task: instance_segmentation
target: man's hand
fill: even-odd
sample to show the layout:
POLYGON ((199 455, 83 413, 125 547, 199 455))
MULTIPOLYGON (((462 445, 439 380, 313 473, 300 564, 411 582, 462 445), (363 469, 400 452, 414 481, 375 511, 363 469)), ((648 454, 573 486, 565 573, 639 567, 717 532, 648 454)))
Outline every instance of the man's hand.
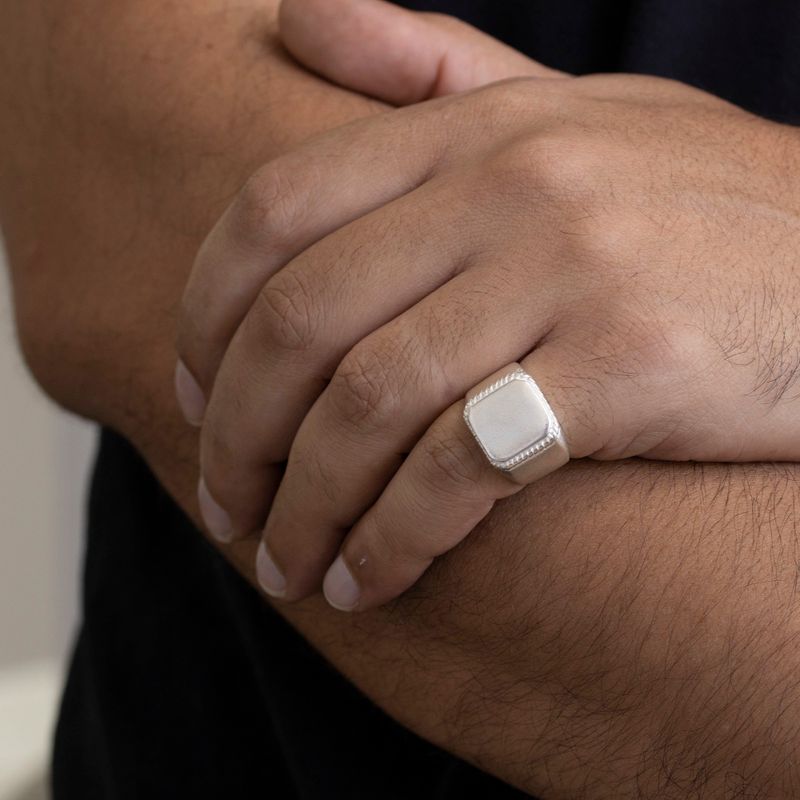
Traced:
MULTIPOLYGON (((800 315, 800 276, 795 265, 800 238, 800 191, 782 175, 800 170, 800 137, 794 130, 758 119, 701 91, 661 79, 631 76, 563 78, 515 54, 514 67, 535 75, 368 118, 327 134, 260 169, 205 242, 186 291, 180 350, 210 401, 203 425, 201 494, 211 530, 224 539, 250 534, 268 518, 258 562, 263 587, 271 594, 296 601, 318 590, 325 573, 325 595, 337 609, 366 609, 392 599, 415 582, 435 557, 455 546, 501 499, 521 488, 490 466, 462 420, 463 395, 481 379, 514 360, 534 377, 557 414, 573 457, 723 461, 800 460, 796 371, 800 342, 790 323, 800 315)), ((412 47, 429 46, 429 57, 406 57, 421 70, 409 83, 432 87, 446 52, 450 65, 496 49, 498 76, 510 72, 508 49, 470 28, 442 27, 422 19, 412 47)), ((322 63, 318 39, 330 35, 324 19, 307 12, 289 16, 289 42, 341 82, 353 65, 353 44, 338 37, 322 63)), ((398 60, 391 48, 380 47, 369 62, 354 65, 358 86, 393 102, 382 59, 398 60)), ((386 10, 385 32, 411 15, 359 0, 326 7, 386 10)))

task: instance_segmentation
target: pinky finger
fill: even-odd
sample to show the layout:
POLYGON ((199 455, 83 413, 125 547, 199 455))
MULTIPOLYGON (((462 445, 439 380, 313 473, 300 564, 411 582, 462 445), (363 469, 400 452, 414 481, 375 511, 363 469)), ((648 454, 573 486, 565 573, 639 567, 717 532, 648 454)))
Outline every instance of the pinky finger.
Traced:
POLYGON ((488 514, 496 500, 514 494, 523 487, 491 466, 464 422, 462 402, 449 407, 432 425, 413 449, 379 498, 352 529, 324 580, 323 589, 326 598, 333 607, 344 611, 367 610, 395 598, 415 583, 436 557, 455 547, 488 514))

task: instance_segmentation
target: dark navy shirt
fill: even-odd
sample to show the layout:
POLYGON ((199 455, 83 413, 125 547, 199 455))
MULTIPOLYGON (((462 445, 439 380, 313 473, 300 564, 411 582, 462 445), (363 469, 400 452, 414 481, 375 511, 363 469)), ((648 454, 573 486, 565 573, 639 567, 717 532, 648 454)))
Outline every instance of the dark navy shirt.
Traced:
MULTIPOLYGON (((53 776, 55 800, 195 798, 287 800, 462 800, 467 797, 503 800, 524 795, 404 731, 339 676, 238 577, 169 499, 129 444, 105 431, 93 479, 84 582, 83 624, 75 649, 56 736, 53 776)), ((411 8, 454 13, 548 65, 573 73, 624 71, 672 77, 700 87, 762 115, 785 122, 800 123, 800 2, 794 0, 444 0, 406 3, 411 8)))

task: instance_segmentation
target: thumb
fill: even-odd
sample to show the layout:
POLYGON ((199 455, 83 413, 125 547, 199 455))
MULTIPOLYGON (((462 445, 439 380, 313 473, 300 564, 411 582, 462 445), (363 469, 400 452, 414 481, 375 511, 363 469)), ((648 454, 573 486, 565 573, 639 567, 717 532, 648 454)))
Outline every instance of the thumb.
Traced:
POLYGON ((396 105, 407 105, 431 98, 466 90, 506 78, 522 76, 548 78, 566 77, 564 73, 546 67, 473 27, 453 17, 408 11, 382 0, 282 0, 279 17, 281 37, 289 52, 305 66, 338 84, 396 105))

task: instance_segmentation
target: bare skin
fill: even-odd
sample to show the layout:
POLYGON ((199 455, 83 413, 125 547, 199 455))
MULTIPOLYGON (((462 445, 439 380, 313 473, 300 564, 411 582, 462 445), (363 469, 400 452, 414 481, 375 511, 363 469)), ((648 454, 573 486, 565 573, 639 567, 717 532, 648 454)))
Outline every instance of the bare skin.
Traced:
POLYGON ((573 458, 615 460, 631 457, 703 462, 800 461, 797 378, 800 343, 792 323, 800 307, 800 192, 790 176, 800 171, 800 134, 792 127, 762 120, 711 95, 672 80, 632 75, 567 77, 452 19, 445 25, 378 0, 283 0, 281 34, 295 55, 346 86, 362 88, 370 78, 381 100, 399 101, 385 85, 394 67, 413 86, 433 87, 437 97, 331 131, 258 170, 203 243, 186 291, 179 330, 179 399, 198 374, 189 419, 203 406, 201 505, 211 532, 226 538, 264 528, 257 570, 265 591, 292 602, 322 589, 339 610, 365 610, 392 599, 414 583, 433 560, 456 545, 496 503, 521 488, 488 463, 463 421, 464 396, 479 380, 518 360, 552 403, 573 458), (475 85, 468 85, 462 64, 484 65, 475 85), (468 91, 451 92, 454 75, 468 91))
MULTIPOLYGON (((544 798, 790 798, 798 795, 798 654, 796 509, 800 471, 795 466, 674 466, 628 462, 610 465, 577 464, 501 503, 469 539, 437 564, 411 593, 388 608, 347 618, 313 598, 280 611, 345 674, 403 724, 498 776, 544 798)), ((0 55, 0 100, 14 112, 0 116, 2 164, 0 211, 11 258, 20 338, 31 368, 45 389, 65 407, 115 428, 136 444, 168 491, 196 521, 197 435, 176 409, 172 383, 176 310, 197 247, 234 192, 259 164, 319 131, 372 112, 377 105, 304 74, 268 43, 275 7, 217 3, 88 2, 6 2, 0 14, 5 39, 0 55)), ((249 539, 226 548, 224 553, 251 583, 256 541, 249 539)))

